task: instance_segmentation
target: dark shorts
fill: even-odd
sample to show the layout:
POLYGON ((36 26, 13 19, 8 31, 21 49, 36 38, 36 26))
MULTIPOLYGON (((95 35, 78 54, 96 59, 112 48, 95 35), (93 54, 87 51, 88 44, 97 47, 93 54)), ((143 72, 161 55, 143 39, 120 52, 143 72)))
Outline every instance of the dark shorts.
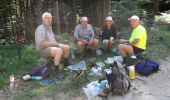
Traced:
POLYGON ((138 54, 144 52, 146 50, 133 46, 132 45, 134 54, 138 54))

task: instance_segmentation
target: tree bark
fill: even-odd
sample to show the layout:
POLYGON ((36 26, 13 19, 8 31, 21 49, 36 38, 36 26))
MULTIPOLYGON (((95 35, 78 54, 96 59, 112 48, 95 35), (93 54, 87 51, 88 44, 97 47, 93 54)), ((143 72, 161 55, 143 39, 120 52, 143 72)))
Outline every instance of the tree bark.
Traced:
POLYGON ((36 24, 35 22, 35 26, 40 25, 42 22, 42 18, 41 17, 42 13, 41 10, 42 12, 41 5, 41 0, 33 0, 35 3, 35 8, 34 6, 35 12, 35 19, 34 17, 36 24))
POLYGON ((54 33, 61 33, 60 23, 60 19, 59 16, 60 18, 59 11, 59 7, 58 0, 52 0, 51 4, 53 9, 52 9, 53 23, 53 29, 54 33))
POLYGON ((157 15, 159 12, 159 0, 153 0, 153 9, 154 15, 157 15))

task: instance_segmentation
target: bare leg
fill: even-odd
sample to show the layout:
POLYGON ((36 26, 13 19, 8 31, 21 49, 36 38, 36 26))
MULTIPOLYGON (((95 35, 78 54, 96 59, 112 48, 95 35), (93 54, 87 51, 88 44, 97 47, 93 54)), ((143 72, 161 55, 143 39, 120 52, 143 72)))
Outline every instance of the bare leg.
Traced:
POLYGON ((62 56, 64 56, 62 57, 67 59, 69 56, 70 51, 70 47, 67 45, 63 44, 59 44, 59 48, 61 48, 63 52, 62 56))
POLYGON ((133 50, 132 46, 124 44, 119 44, 118 47, 119 51, 121 55, 121 56, 125 57, 129 54, 133 54, 133 50))
POLYGON ((57 66, 59 65, 61 58, 63 53, 61 48, 56 47, 52 47, 51 52, 51 56, 54 57, 54 65, 57 66))
POLYGON ((107 49, 109 42, 109 40, 104 40, 103 42, 105 49, 107 49))
POLYGON ((76 44, 77 48, 77 53, 81 54, 82 53, 84 52, 84 44, 82 42, 78 41, 77 42, 76 44))
POLYGON ((97 49, 99 44, 99 41, 96 39, 91 39, 89 44, 91 44, 89 45, 93 47, 93 49, 97 49))

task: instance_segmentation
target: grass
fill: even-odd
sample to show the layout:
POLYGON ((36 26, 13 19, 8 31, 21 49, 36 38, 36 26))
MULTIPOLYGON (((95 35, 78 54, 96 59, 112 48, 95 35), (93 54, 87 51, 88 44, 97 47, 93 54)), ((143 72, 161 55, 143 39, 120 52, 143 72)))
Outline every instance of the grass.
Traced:
MULTIPOLYGON (((22 62, 20 67, 20 65, 16 48, 14 44, 9 44, 11 45, 6 45, 2 47, 1 46, 0 55, 0 86, 1 88, 6 84, 8 83, 9 76, 13 74, 17 76, 21 76, 22 75, 26 72, 31 70, 34 67, 36 67, 36 64, 39 58, 38 57, 35 50, 35 46, 32 44, 28 44, 22 45, 21 50, 22 57, 21 62, 22 62)), ((77 92, 79 91, 81 86, 85 85, 85 82, 82 80, 71 81, 71 74, 68 74, 68 78, 61 84, 63 85, 58 85, 54 82, 58 79, 53 78, 52 80, 55 81, 50 85, 43 85, 36 81, 37 82, 31 81, 33 82, 28 82, 26 83, 30 85, 23 85, 19 86, 18 91, 15 97, 16 100, 30 100, 30 98, 33 100, 39 99, 45 96, 45 97, 50 98, 57 98, 58 94, 61 92, 67 93, 68 92, 76 92, 80 94, 82 92, 77 92)), ((147 49, 147 53, 148 57, 153 59, 156 60, 160 59, 161 57, 165 57, 170 47, 170 38, 169 40, 170 34, 170 25, 165 25, 161 26, 157 26, 153 29, 147 29, 148 34, 147 49)), ((71 36, 66 34, 61 34, 56 36, 57 40, 63 43, 69 44, 72 48, 75 48, 74 39, 69 37, 71 36)), ((97 56, 96 59, 98 61, 104 61, 107 57, 111 57, 115 55, 114 53, 109 53, 101 56, 97 56)), ((76 62, 80 61, 76 58, 76 62)), ((118 43, 116 43, 115 46, 116 48, 118 43)), ((87 57, 89 58, 87 59, 91 58, 93 57, 87 57)), ((124 31, 127 32, 128 34, 128 31, 124 31)), ((123 33, 122 36, 124 35, 123 33)))
POLYGON ((166 57, 167 55, 168 53, 169 55, 168 51, 170 47, 170 38, 169 40, 170 34, 170 25, 163 25, 159 26, 155 26, 155 29, 149 30, 148 29, 148 34, 147 49, 147 56, 148 54, 150 58, 157 60, 163 57, 166 57))
POLYGON ((8 82, 9 76, 12 75, 20 76, 22 75, 33 68, 34 66, 35 68, 36 63, 38 58, 33 45, 27 45, 23 46, 20 48, 21 54, 21 65, 20 63, 18 55, 16 48, 14 44, 8 44, 10 45, 6 45, 2 47, 1 46, 0 55, 1 53, 0 58, 0 87, 1 87, 8 82))

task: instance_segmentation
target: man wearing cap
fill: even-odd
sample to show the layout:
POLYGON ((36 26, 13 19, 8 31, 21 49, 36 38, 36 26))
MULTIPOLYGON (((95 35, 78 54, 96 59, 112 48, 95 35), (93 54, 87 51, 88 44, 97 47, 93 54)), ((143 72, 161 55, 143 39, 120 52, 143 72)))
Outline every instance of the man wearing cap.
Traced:
POLYGON ((80 21, 82 22, 78 25, 76 27, 74 31, 74 36, 76 40, 77 52, 78 54, 82 54, 84 52, 84 48, 86 44, 87 45, 93 48, 94 51, 98 46, 98 41, 99 40, 95 39, 95 35, 92 27, 89 23, 88 25, 88 18, 86 17, 82 17, 80 21))
POLYGON ((53 57, 54 59, 54 63, 56 71, 60 70, 59 69, 59 64, 62 57, 63 57, 63 58, 65 62, 65 64, 68 64, 68 60, 70 48, 68 45, 57 43, 54 37, 54 36, 51 26, 52 19, 52 15, 50 13, 46 12, 42 15, 42 21, 43 23, 39 26, 37 28, 35 32, 35 41, 36 49, 39 55, 43 57, 53 57))
POLYGON ((116 29, 113 24, 114 24, 113 20, 111 16, 109 16, 105 19, 106 21, 106 25, 102 28, 101 32, 100 36, 101 34, 103 45, 104 43, 105 51, 111 51, 111 49, 115 39, 116 39, 117 34, 116 33, 116 29))
POLYGON ((130 39, 128 40, 121 39, 120 42, 119 46, 118 46, 120 54, 124 57, 124 61, 126 62, 126 56, 129 55, 134 54, 138 54, 144 52, 146 48, 147 35, 146 30, 141 24, 140 26, 140 21, 138 16, 134 15, 132 17, 127 20, 130 20, 130 23, 133 29, 130 39))

